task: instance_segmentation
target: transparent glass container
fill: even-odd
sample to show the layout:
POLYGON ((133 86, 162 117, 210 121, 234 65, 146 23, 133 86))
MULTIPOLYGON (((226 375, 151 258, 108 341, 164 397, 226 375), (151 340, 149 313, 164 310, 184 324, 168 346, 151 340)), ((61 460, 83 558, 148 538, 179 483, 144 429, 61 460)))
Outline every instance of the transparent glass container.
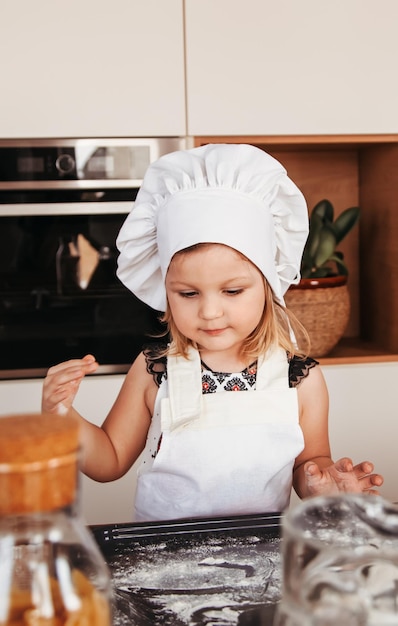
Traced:
POLYGON ((318 497, 305 500, 286 513, 282 523, 283 591, 273 626, 390 626, 398 624, 398 507, 379 496, 356 494, 348 494, 338 496, 318 497))
POLYGON ((0 626, 110 626, 112 622, 112 602, 110 573, 95 540, 79 514, 78 461, 78 423, 69 416, 34 415, 1 416, 0 421, 0 626))

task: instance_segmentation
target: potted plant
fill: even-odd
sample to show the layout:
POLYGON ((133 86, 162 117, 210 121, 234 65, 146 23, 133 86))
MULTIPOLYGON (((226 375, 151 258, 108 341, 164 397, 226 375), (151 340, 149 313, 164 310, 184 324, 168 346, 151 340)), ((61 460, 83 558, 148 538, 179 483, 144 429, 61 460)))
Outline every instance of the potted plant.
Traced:
POLYGON ((286 306, 293 311, 309 333, 311 341, 311 354, 315 357, 325 356, 333 349, 343 335, 349 319, 350 309, 350 302, 347 284, 348 269, 344 260, 344 254, 336 248, 359 220, 360 211, 359 207, 351 207, 345 210, 334 220, 334 206, 329 200, 323 199, 315 205, 310 214, 309 233, 302 257, 300 283, 291 287, 285 295, 286 306))

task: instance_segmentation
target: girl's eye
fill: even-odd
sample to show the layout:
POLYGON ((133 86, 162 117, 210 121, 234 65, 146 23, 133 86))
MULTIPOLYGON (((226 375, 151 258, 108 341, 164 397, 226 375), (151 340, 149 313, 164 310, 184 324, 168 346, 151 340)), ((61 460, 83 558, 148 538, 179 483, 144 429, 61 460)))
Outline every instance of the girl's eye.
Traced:
POLYGON ((243 289, 239 288, 240 289, 229 289, 224 292, 228 295, 234 296, 239 294, 243 292, 243 289))
POLYGON ((184 298, 191 298, 197 295, 197 292, 195 291, 187 291, 183 292, 180 292, 180 296, 184 298))

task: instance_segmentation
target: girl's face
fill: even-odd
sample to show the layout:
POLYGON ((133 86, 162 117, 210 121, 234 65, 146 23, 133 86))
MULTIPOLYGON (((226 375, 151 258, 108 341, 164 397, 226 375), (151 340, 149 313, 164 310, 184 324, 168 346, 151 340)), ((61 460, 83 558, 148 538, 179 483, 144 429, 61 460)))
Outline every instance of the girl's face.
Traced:
POLYGON ((166 278, 166 288, 169 305, 174 322, 181 333, 197 344, 202 353, 211 352, 222 352, 226 355, 235 357, 239 355, 243 342, 259 323, 266 303, 263 275, 254 265, 229 246, 218 244, 209 244, 205 246, 175 255, 170 264, 166 278))

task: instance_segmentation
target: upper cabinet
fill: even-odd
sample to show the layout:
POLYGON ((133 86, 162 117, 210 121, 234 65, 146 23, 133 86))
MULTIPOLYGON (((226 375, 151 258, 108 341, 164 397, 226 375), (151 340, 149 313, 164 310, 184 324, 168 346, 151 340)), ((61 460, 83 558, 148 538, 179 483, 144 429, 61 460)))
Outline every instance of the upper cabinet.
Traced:
POLYGON ((62 3, 51 0, 2 0, 0 10, 0 65, 1 73, 0 134, 1 138, 120 136, 286 135, 381 134, 398 132, 398 92, 396 85, 398 2, 394 0, 338 0, 328 3, 317 0, 164 0, 87 0, 62 3))
POLYGON ((316 0, 286 0, 279 2, 267 0, 185 0, 186 17, 187 108, 188 135, 245 135, 378 134, 398 132, 398 92, 396 81, 398 54, 398 39, 396 35, 398 20, 398 2, 394 0, 338 0, 329 3, 316 0))
POLYGON ((109 2, 94 0, 72 0, 66 3, 43 0, 32 2, 28 0, 2 0, 0 11, 1 96, 0 101, 0 134, 1 138, 120 136, 177 136, 186 134, 185 99, 183 0, 115 0, 109 2))

